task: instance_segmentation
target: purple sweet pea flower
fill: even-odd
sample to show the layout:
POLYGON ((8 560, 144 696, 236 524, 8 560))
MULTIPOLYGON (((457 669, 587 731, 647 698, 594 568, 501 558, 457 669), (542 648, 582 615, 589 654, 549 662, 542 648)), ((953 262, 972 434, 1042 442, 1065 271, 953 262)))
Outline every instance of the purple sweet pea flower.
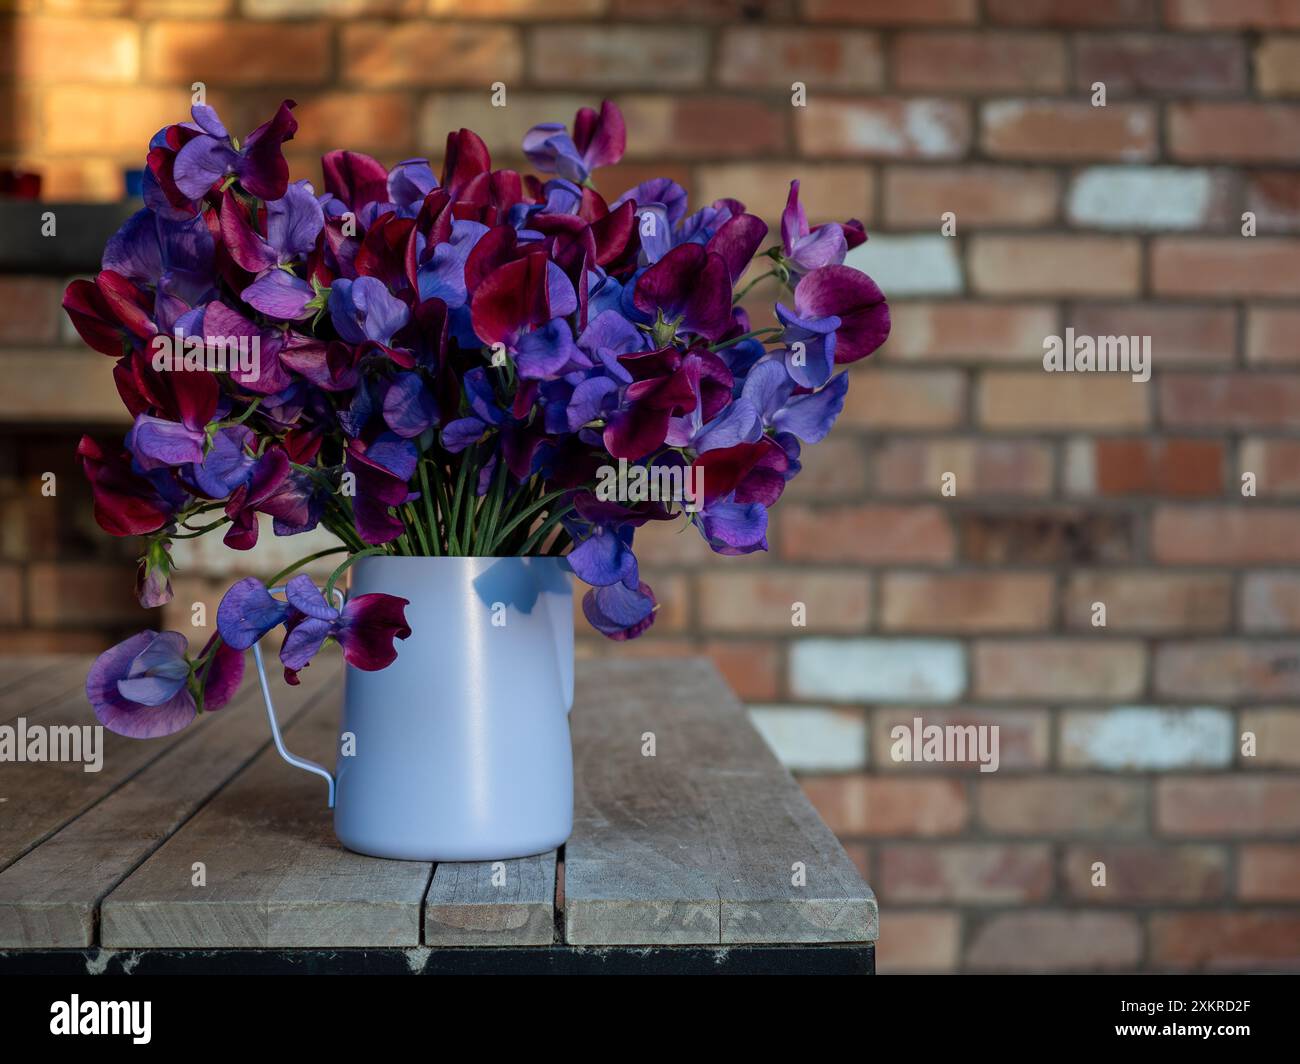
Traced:
POLYGON ((470 254, 490 227, 471 220, 454 220, 451 226, 450 240, 436 245, 431 256, 421 264, 417 272, 419 296, 421 301, 436 298, 443 300, 449 309, 456 309, 464 305, 468 297, 465 278, 465 264, 470 254))
POLYGON ((439 187, 438 182, 427 159, 415 158, 399 162, 387 174, 388 199, 396 206, 400 217, 415 217, 429 192, 439 187))
POLYGON ((286 99, 271 120, 259 127, 236 149, 227 130, 211 107, 196 104, 192 109, 193 121, 202 132, 186 143, 176 154, 173 173, 176 187, 191 200, 201 199, 217 181, 229 175, 235 175, 245 190, 262 200, 276 200, 284 196, 288 181, 288 166, 282 154, 282 144, 294 136, 298 125, 291 112, 296 103, 286 99))
MULTIPOLYGON (((181 633, 144 631, 125 640, 99 656, 93 664, 86 681, 86 694, 99 721, 112 732, 134 738, 152 738, 170 735, 184 728, 196 717, 197 707, 189 685, 192 668, 186 657, 187 641, 181 633)), ((217 650, 203 685, 205 709, 218 709, 229 701, 242 678, 243 658, 224 647, 217 650)))
POLYGON ((834 315, 818 318, 801 318, 798 313, 779 303, 775 307, 776 316, 784 327, 783 340, 787 345, 785 367, 790 377, 802 387, 811 388, 821 387, 831 377, 836 359, 836 331, 842 323, 840 318, 834 315))
POLYGON ((586 183, 593 169, 617 163, 622 157, 626 144, 626 130, 621 111, 612 101, 604 100, 599 114, 590 108, 581 108, 575 117, 573 137, 569 136, 566 126, 556 123, 539 124, 528 131, 523 140, 524 153, 539 172, 555 173, 577 184, 586 183))
POLYGON ((799 181, 793 179, 781 220, 782 252, 792 276, 797 279, 819 267, 842 264, 848 247, 843 228, 835 223, 810 229, 804 209, 799 200, 799 181))
POLYGON ((435 398, 418 373, 412 371, 399 374, 389 383, 382 402, 383 417, 389 428, 400 437, 407 438, 417 437, 426 430, 437 423, 438 417, 435 398))
POLYGON ((387 432, 368 445, 359 440, 350 440, 345 460, 345 469, 354 475, 356 492, 353 502, 354 525, 362 540, 372 546, 392 541, 406 530, 403 522, 390 514, 388 510, 417 498, 418 494, 409 491, 408 484, 418 461, 418 453, 414 443, 387 432))
POLYGON ((609 638, 620 641, 637 637, 652 625, 658 605, 652 590, 646 583, 640 582, 636 588, 630 588, 621 582, 588 590, 583 599, 583 613, 591 625, 609 638))
POLYGON ((262 582, 254 577, 248 577, 237 582, 228 589, 218 606, 217 619, 218 630, 226 645, 238 651, 246 650, 273 628, 283 623, 289 616, 289 606, 273 597, 262 582))
POLYGON ((520 377, 526 380, 546 380, 568 373, 591 368, 590 359, 575 342, 571 328, 563 317, 555 319, 520 337, 514 346, 516 366, 520 377))
POLYGON ((759 412, 763 428, 779 433, 789 433, 806 443, 817 443, 827 435, 843 407, 848 387, 847 373, 839 373, 824 387, 813 393, 794 395, 795 384, 780 361, 771 358, 758 362, 751 370, 743 385, 741 402, 746 402, 759 412))
POLYGON ((203 462, 205 433, 202 429, 191 429, 180 423, 145 414, 139 414, 126 438, 126 446, 133 456, 136 469, 145 473, 169 467, 176 467, 203 462))
POLYGON ((704 538, 714 552, 723 555, 740 555, 768 549, 766 537, 767 509, 759 502, 742 503, 735 501, 734 494, 706 503, 696 516, 696 521, 704 538))
POLYGON ((354 280, 338 279, 331 285, 328 306, 332 322, 340 337, 348 343, 360 343, 370 340, 387 345, 391 343, 393 334, 405 326, 411 314, 405 303, 390 294, 386 285, 376 277, 362 276, 354 280))

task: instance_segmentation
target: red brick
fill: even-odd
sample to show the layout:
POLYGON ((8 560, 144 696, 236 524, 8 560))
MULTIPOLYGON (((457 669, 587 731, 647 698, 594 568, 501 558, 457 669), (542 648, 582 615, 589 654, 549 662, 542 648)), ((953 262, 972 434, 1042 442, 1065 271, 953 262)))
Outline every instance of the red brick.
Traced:
POLYGON ((952 212, 956 215, 958 233, 969 227, 994 226, 1026 227, 1050 224, 1057 215, 1060 192, 1060 179, 1051 170, 976 165, 956 167, 889 167, 885 179, 885 218, 889 225, 897 227, 939 227, 943 213, 952 212))
POLYGON ((110 625, 116 623, 146 623, 151 615, 139 606, 133 593, 134 569, 129 565, 93 562, 36 562, 27 568, 27 601, 31 622, 37 627, 110 625))
POLYGON ((905 563, 942 563, 952 560, 955 546, 952 530, 944 510, 937 506, 890 506, 866 504, 813 507, 788 505, 779 509, 780 546, 782 557, 793 560, 882 564, 905 563))
POLYGON ((1300 28, 1300 11, 1288 0, 1233 0, 1229 4, 1219 0, 1164 0, 1164 14, 1168 25, 1176 28, 1199 29, 1225 28, 1291 29, 1300 28))
POLYGON ((958 426, 965 418, 966 384, 963 372, 952 370, 890 370, 876 367, 853 375, 839 424, 878 431, 899 428, 944 428, 958 426))
POLYGON ((1144 783, 1127 779, 1071 776, 1018 779, 980 780, 978 784, 978 820, 984 829, 1006 835, 1044 835, 1060 837, 1097 834, 1107 837, 1139 835, 1145 833, 1147 791, 1144 783))
POLYGON ((714 640, 706 643, 703 649, 738 696, 742 699, 752 701, 773 701, 781 697, 781 678, 785 653, 783 644, 771 642, 735 640, 714 640))
MULTIPOLYGON (((353 92, 341 91, 304 93, 294 112, 300 126, 290 146, 296 150, 320 153, 346 144, 350 150, 373 152, 387 162, 394 162, 414 151, 414 108, 410 94, 403 92, 353 92)), ((241 96, 239 112, 242 116, 236 128, 252 130, 273 114, 282 94, 275 93, 275 100, 259 94, 255 106, 250 106, 249 98, 241 96)), ((299 170, 290 168, 294 177, 299 177, 299 170)))
POLYGON ((1136 697, 1144 686, 1146 659, 1145 647, 1139 642, 1130 640, 1059 638, 1022 640, 983 640, 976 644, 974 656, 975 688, 978 697, 991 699, 1020 698, 1084 700, 1097 699, 1124 699, 1136 697))
POLYGON ((1205 902, 1223 898, 1227 883, 1227 856, 1223 847, 1190 845, 1172 846, 1143 843, 1125 844, 1100 843, 1095 845, 1074 845, 1067 848, 1062 862, 1062 873, 1067 895, 1077 900, 1101 905, 1166 902, 1205 902), (1105 865, 1105 886, 1094 886, 1092 864, 1099 861, 1105 865))
POLYGON ((1293 497, 1300 493, 1300 440, 1261 440, 1257 438, 1248 438, 1238 452, 1240 473, 1256 473, 1255 491, 1262 498, 1293 497))
POLYGON ((8 276, 0 278, 0 343, 7 344, 31 343, 44 344, 56 342, 62 313, 60 305, 64 285, 58 280, 33 277, 8 276))
POLYGON ((635 552, 641 564, 658 566, 667 565, 696 565, 715 561, 716 557, 698 532, 679 520, 670 522, 650 522, 636 531, 635 552))
POLYGON ((903 911, 891 910, 882 916, 880 934, 877 944, 877 969, 883 973, 949 973, 957 970, 960 954, 961 920, 957 912, 931 910, 903 911))
POLYGON ((1075 88, 1088 92, 1096 81, 1105 83, 1108 101, 1116 96, 1166 94, 1182 96, 1240 94, 1246 90, 1246 53, 1243 43, 1235 37, 1206 37, 1186 35, 1129 34, 1082 35, 1074 41, 1075 88))
POLYGON ((1064 613, 1067 627, 1079 631, 1095 631, 1092 622, 1094 602, 1103 602, 1106 607, 1106 631, 1128 633, 1201 632, 1211 633, 1227 630, 1232 621, 1233 589, 1231 577, 1219 574, 1191 574, 1102 569, 1072 572, 1067 588, 1064 613))
POLYGON ((1255 778, 1191 777, 1160 780, 1156 788, 1156 821, 1158 829, 1172 835, 1250 835, 1293 834, 1300 829, 1300 778, 1255 778))
POLYGON ((1300 297, 1300 239, 1259 237, 1193 238, 1162 237, 1155 240, 1152 250, 1151 267, 1152 285, 1157 294, 1217 298, 1236 296, 1251 297, 1300 297))
POLYGON ((1260 845, 1240 846, 1238 861, 1237 894, 1242 900, 1259 902, 1300 901, 1300 845, 1260 845))
POLYGON ((1091 159, 1128 161, 1152 160, 1157 154, 1157 117, 1153 108, 1146 104, 1111 103, 1104 107, 1093 107, 1090 103, 1023 100, 986 102, 981 109, 981 144, 991 156, 1017 159, 1069 161, 1091 159))
POLYGON ((969 265, 973 286, 979 293, 995 295, 1136 295, 1140 286, 1141 250, 1136 238, 1116 236, 1058 236, 1048 235, 1014 236, 989 235, 973 237, 969 254, 969 265))
POLYGON ((872 715, 872 731, 870 743, 875 767, 880 770, 915 773, 954 772, 961 774, 978 772, 980 765, 977 751, 965 761, 940 765, 928 762, 895 760, 893 730, 900 726, 912 730, 916 718, 922 718, 923 726, 936 725, 944 727, 996 726, 999 730, 999 771, 1044 768, 1049 758, 1049 723, 1047 711, 1040 709, 990 709, 986 707, 942 707, 930 705, 922 707, 880 707, 872 715))
POLYGON ((1273 373, 1231 374, 1169 374, 1160 381, 1159 400, 1162 423, 1175 428, 1218 429, 1244 429, 1289 428, 1297 424, 1296 410, 1300 400, 1300 374, 1290 375, 1273 373))
POLYGON ((1244 499, 1239 507, 1185 507, 1163 506, 1156 510, 1152 526, 1152 552, 1154 560, 1163 564, 1259 564, 1300 561, 1300 513, 1292 509, 1269 508, 1244 499))
MULTIPOLYGON (((484 100, 488 102, 489 86, 496 81, 509 83, 520 78, 524 59, 517 32, 513 28, 470 24, 405 22, 397 23, 361 21, 344 24, 341 33, 341 66, 347 81, 363 86, 385 88, 432 85, 472 85, 481 88, 484 100)), ((556 116, 555 120, 566 121, 569 115, 556 116)))
POLYGON ((727 28, 722 35, 716 70, 718 83, 732 87, 773 87, 789 91, 793 81, 803 81, 812 93, 839 90, 879 88, 883 82, 883 55, 878 37, 873 33, 841 29, 802 29, 787 27, 742 27, 727 28))
POLYGON ((955 100, 915 98, 903 99, 889 98, 849 99, 824 97, 812 97, 807 107, 795 108, 795 133, 800 152, 808 157, 839 158, 943 159, 959 157, 967 151, 971 137, 970 111, 965 103, 955 100))
POLYGON ((1300 43, 1293 37, 1270 36, 1261 41, 1255 51, 1255 77, 1257 90, 1264 96, 1300 96, 1300 43))
POLYGON ((1300 674, 1294 642, 1216 640, 1163 644, 1156 649, 1154 672, 1156 695, 1179 699, 1217 699, 1238 700, 1288 698, 1300 696, 1300 674))
POLYGON ((964 971, 1013 972, 1111 971, 1131 969, 1137 965, 1141 947, 1141 934, 1134 916, 1106 913, 1032 911, 1003 914, 991 917, 976 930, 967 948, 964 971))
POLYGON ((140 59, 139 28, 134 22, 124 19, 17 17, 9 15, 6 37, 0 44, 0 77, 21 84, 126 84, 138 79, 140 59))
POLYGON ((264 83, 314 85, 326 84, 332 73, 331 28, 325 23, 226 23, 163 21, 149 24, 145 31, 145 69, 151 80, 188 84, 197 80, 214 85, 260 85, 264 83))
POLYGON ((1253 364, 1264 364, 1277 363, 1291 365, 1300 365, 1300 309, 1254 307, 1249 310, 1247 320, 1247 360, 1253 364))
POLYGON ((1075 305, 1068 318, 1077 335, 1104 336, 1150 336, 1153 358, 1160 366, 1226 364, 1234 363, 1237 340, 1238 314, 1234 308, 1151 304, 1131 305, 1097 303, 1075 305))
POLYGON ((1214 970, 1291 971, 1300 965, 1300 915, 1293 911, 1215 911, 1152 914, 1149 924, 1149 962, 1152 967, 1188 971, 1214 970))
POLYGON ((699 604, 701 623, 704 628, 722 632, 792 634, 792 605, 799 601, 806 606, 806 631, 850 632, 864 631, 869 623, 870 605, 870 576, 850 570, 842 571, 781 572, 764 569, 756 572, 704 572, 699 579, 699 604))
POLYGON ((973 24, 977 19, 976 0, 871 0, 870 4, 858 0, 804 0, 803 7, 806 17, 813 21, 852 22, 875 25, 916 24, 973 24))
POLYGON ((1240 732, 1253 732, 1257 743, 1254 757, 1241 756, 1241 764, 1248 769, 1291 768, 1300 767, 1300 710, 1295 707, 1265 707, 1243 711, 1240 716, 1240 732))
POLYGON ((860 776, 809 777, 801 781, 805 792, 832 831, 839 835, 902 836, 941 836, 960 832, 968 820, 965 786, 960 780, 936 779, 883 778, 860 776))
POLYGON ((1058 35, 1037 33, 1004 34, 981 32, 905 33, 894 38, 891 56, 891 70, 895 86, 908 91, 950 90, 999 91, 1058 91, 1064 88, 1066 67, 1064 42, 1058 35))
POLYGON ((1286 104, 1222 103, 1187 103, 1171 105, 1168 115, 1168 133, 1169 153, 1175 159, 1183 161, 1232 161, 1260 163, 1293 161, 1300 149, 1300 107, 1286 104))
POLYGON ((1284 171, 1257 171, 1246 175, 1246 192, 1245 207, 1254 213, 1258 232, 1267 234, 1300 232, 1300 174, 1284 171))
MULTIPOLYGON (((983 499, 995 496, 1042 497, 1051 493, 1053 481, 1053 452, 1050 446, 1035 441, 944 438, 928 439, 893 438, 882 441, 875 455, 875 490, 879 495, 934 498, 941 490, 944 473, 952 473, 956 479, 957 498, 969 494, 983 499)), ((801 477, 807 474, 807 460, 801 477)))
POLYGON ((1038 26, 1045 25, 1070 27, 1081 26, 1143 26, 1153 24, 1157 19, 1157 0, 988 0, 986 7, 988 18, 995 23, 1038 26))
POLYGON ((964 511, 957 519, 963 559, 979 565, 1025 565, 1058 563, 1089 564, 1134 561, 1137 556, 1137 526, 1131 513, 1055 507, 1043 509, 964 511))
MULTIPOLYGON (((428 13, 460 18, 521 19, 555 19, 565 17, 599 16, 605 12, 606 0, 427 0, 428 13)), ((410 2, 408 0, 378 0, 379 6, 386 4, 410 2)), ((662 7, 673 7, 667 1, 662 7)), ((632 3, 629 7, 645 6, 632 3)), ((304 0, 314 4, 317 0, 304 0)))
POLYGON ((940 574, 890 572, 883 577, 880 625, 883 630, 897 632, 1008 632, 1041 630, 1050 626, 1054 606, 1054 578, 1048 574, 1024 573, 983 574, 940 574))
POLYGON ((883 846, 880 851, 879 870, 875 884, 881 900, 885 905, 940 902, 1014 904, 1041 901, 1051 892, 1052 866, 1050 850, 1046 845, 984 844, 899 844, 883 846))
POLYGON ((1284 571, 1247 572, 1242 578, 1241 591, 1241 623, 1244 631, 1257 632, 1283 632, 1300 630, 1300 574, 1284 571))
MULTIPOLYGON (((656 89, 697 87, 704 82, 709 59, 707 35, 696 28, 587 25, 540 26, 531 32, 529 50, 531 78, 540 85, 589 85, 606 92, 610 88, 645 85, 656 89)), ((487 80, 511 80, 503 70, 487 80)))
POLYGON ((932 303, 907 301, 891 304, 892 331, 889 338, 875 357, 904 360, 931 361, 988 361, 997 360, 1041 362, 1045 337, 1059 332, 1057 310, 1047 303, 987 303, 953 301, 932 303))
POLYGON ((661 163, 663 158, 763 157, 784 154, 786 149, 786 114, 790 109, 787 101, 778 105, 755 99, 709 93, 690 96, 629 96, 620 98, 629 132, 629 156, 661 163))
POLYGON ((1117 373, 1047 373, 1039 371, 997 371, 981 374, 977 395, 976 411, 980 426, 990 430, 1066 432, 1082 429, 1122 430, 1146 427, 1150 421, 1150 391, 1147 385, 1117 373))
POLYGON ((1195 438, 1098 437, 1070 440, 1066 454, 1065 476, 1067 490, 1074 495, 1130 496, 1217 497, 1223 494, 1225 483, 1225 447, 1221 441, 1195 438))

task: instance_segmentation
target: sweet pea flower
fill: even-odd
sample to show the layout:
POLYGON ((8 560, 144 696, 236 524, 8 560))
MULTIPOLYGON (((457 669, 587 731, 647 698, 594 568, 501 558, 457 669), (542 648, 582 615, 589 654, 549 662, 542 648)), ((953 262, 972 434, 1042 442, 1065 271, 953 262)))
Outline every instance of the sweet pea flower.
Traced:
POLYGON ((282 154, 282 144, 293 138, 298 125, 291 112, 296 103, 286 99, 272 118, 248 135, 238 149, 213 108, 197 103, 192 109, 193 121, 200 132, 177 151, 172 172, 175 185, 190 201, 202 198, 217 181, 227 176, 234 175, 246 191, 262 200, 278 200, 284 195, 288 182, 288 166, 282 154))
POLYGON ((837 224, 826 224, 811 229, 804 209, 799 199, 799 180, 792 180, 788 197, 781 219, 782 253, 793 277, 798 278, 822 266, 841 264, 848 249, 844 228, 837 224))
MULTIPOLYGON (((187 640, 181 633, 144 631, 125 640, 99 656, 90 669, 85 691, 99 721, 112 732, 134 738, 154 738, 173 734, 188 725, 198 712, 191 684, 194 670, 186 655, 187 640)), ((227 704, 242 681, 243 657, 226 646, 214 647, 211 640, 199 660, 211 650, 214 655, 203 679, 203 703, 206 710, 216 710, 227 704)))
POLYGON ((620 109, 611 100, 604 100, 599 113, 585 106, 575 114, 573 134, 571 138, 565 126, 557 123, 545 123, 532 127, 523 139, 524 153, 537 170, 546 173, 558 173, 561 177, 580 185, 587 182, 592 171, 599 167, 616 164, 622 157, 626 146, 626 128, 620 109))

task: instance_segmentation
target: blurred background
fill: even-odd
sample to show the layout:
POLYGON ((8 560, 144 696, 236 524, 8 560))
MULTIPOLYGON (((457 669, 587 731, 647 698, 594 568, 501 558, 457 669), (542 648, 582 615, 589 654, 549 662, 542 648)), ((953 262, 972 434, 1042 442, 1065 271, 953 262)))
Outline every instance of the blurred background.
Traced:
MULTIPOLYGON (((860 217, 872 237, 850 260, 879 280, 893 307, 893 337, 856 367, 845 413, 774 511, 767 556, 714 559, 694 530, 648 529, 637 550, 663 605, 652 633, 632 644, 606 644, 579 621, 580 655, 710 655, 881 898, 880 971, 1300 968, 1300 107, 1300 0, 9 0, 0 16, 0 367, 0 654, 99 650, 147 623, 187 629, 193 602, 214 603, 236 573, 265 572, 304 548, 266 535, 253 558, 201 541, 177 552, 176 602, 151 620, 132 601, 135 546, 99 532, 73 452, 78 434, 126 431, 108 360, 80 346, 57 306, 68 277, 93 272, 154 131, 186 116, 196 81, 234 132, 253 129, 285 95, 298 101, 291 176, 319 180, 319 153, 343 145, 392 162, 441 152, 447 130, 468 125, 486 138, 497 164, 523 168, 521 133, 613 96, 628 118, 628 159, 597 177, 608 198, 649 176, 671 176, 699 203, 734 196, 775 227, 793 176, 814 222, 860 217), (1000 769, 895 763, 889 730, 914 719, 1000 726, 1000 769), (1043 372, 1043 341, 1065 331, 1152 338, 1153 377, 1043 372), (44 210, 55 212, 57 237, 36 236, 44 210), (505 83, 507 106, 491 106, 494 82, 505 83), (1106 864, 1106 887, 1092 886, 1095 861, 1106 864), (792 625, 793 604, 806 604, 806 627, 792 625)), ((759 285, 744 302, 763 326, 777 292, 759 285)))

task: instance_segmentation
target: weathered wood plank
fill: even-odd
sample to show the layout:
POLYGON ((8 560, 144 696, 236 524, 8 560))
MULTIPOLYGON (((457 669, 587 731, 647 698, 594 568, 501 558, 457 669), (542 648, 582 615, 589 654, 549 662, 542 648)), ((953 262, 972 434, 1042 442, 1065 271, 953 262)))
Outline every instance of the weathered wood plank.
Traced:
POLYGON ((74 691, 21 715, 27 728, 76 727, 99 730, 91 734, 91 743, 97 742, 101 761, 99 769, 84 761, 0 761, 0 872, 88 809, 157 758, 166 755, 185 733, 145 742, 119 736, 100 727, 80 685, 74 691))
POLYGON ((425 944, 432 946, 518 946, 551 944, 554 938, 554 911, 556 880, 556 851, 545 854, 502 862, 443 863, 437 866, 425 900, 425 944))
MULTIPOLYGON (((270 734, 256 680, 247 681, 230 705, 193 723, 169 754, 157 760, 0 874, 0 947, 74 948, 92 945, 99 902, 239 770, 270 743, 270 734)), ((341 671, 336 660, 322 664, 317 684, 286 688, 277 705, 282 723, 293 719, 309 701, 328 696, 327 684, 341 671)))
POLYGON ((42 707, 57 698, 84 690, 85 679, 92 659, 78 656, 60 657, 44 656, 0 660, 0 723, 6 723, 17 717, 42 707))
MULTIPOLYGON (((101 944, 109 948, 342 947, 419 946, 420 909, 432 871, 430 863, 379 860, 345 851, 334 837, 322 779, 288 766, 272 748, 260 755, 105 899, 101 906, 101 944), (202 862, 206 885, 192 886, 196 862, 202 862)), ((286 745, 297 754, 332 766, 337 733, 339 690, 329 684, 330 696, 308 708, 285 733, 286 745)), ((309 674, 303 684, 318 682, 309 674)))
POLYGON ((876 937, 876 899, 799 789, 749 725, 738 702, 708 662, 690 661, 613 661, 583 663, 572 721, 575 745, 575 831, 565 850, 564 915, 567 941, 578 945, 867 941, 876 937), (655 756, 642 756, 647 733, 654 736, 655 756), (796 862, 802 862, 806 884, 795 886, 796 862))

